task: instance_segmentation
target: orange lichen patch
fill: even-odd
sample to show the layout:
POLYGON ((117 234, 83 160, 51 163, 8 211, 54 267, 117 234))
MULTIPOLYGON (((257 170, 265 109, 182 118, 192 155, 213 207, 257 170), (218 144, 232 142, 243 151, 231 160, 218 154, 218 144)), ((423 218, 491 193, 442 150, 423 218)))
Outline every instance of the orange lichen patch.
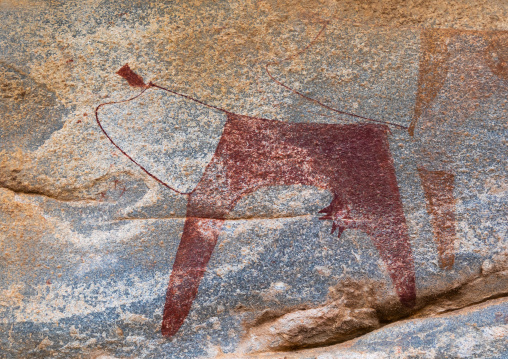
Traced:
POLYGON ((43 194, 52 197, 59 197, 62 190, 58 187, 52 188, 50 181, 42 181, 43 176, 39 172, 36 165, 37 160, 35 154, 25 152, 18 148, 12 152, 0 151, 0 187, 7 188, 14 192, 22 192, 36 194, 43 194), (35 176, 39 180, 34 180, 35 176))
POLYGON ((8 289, 0 290, 0 312, 2 311, 2 307, 16 306, 20 306, 24 297, 19 291, 23 288, 23 284, 18 284, 14 285, 10 285, 8 289))
MULTIPOLYGON (((44 233, 44 228, 48 223, 39 211, 33 205, 17 200, 14 192, 4 189, 0 189, 0 214, 2 217, 2 223, 8 227, 2 229, 6 230, 14 225, 17 229, 15 234, 14 232, 15 237, 21 238, 23 236, 22 232, 31 232, 39 236, 44 233)), ((2 233, 5 235, 5 231, 2 233)))
MULTIPOLYGON (((60 7, 45 6, 51 9, 51 19, 68 18, 67 11, 82 14, 80 27, 86 35, 76 35, 74 28, 61 27, 55 32, 55 21, 45 24, 37 23, 37 37, 29 35, 35 31, 33 23, 23 23, 16 27, 20 34, 26 32, 30 42, 29 49, 36 55, 25 64, 34 80, 46 85, 65 104, 95 105, 99 100, 97 96, 125 86, 121 80, 110 76, 127 61, 143 77, 188 93, 207 101, 227 107, 237 106, 239 101, 266 92, 267 81, 262 67, 266 62, 284 58, 305 46, 315 35, 325 20, 330 20, 338 26, 384 26, 395 28, 413 26, 417 31, 429 27, 445 27, 487 29, 507 29, 506 11, 500 3, 483 0, 448 2, 429 0, 408 3, 398 0, 383 1, 335 0, 280 1, 268 0, 241 3, 232 1, 228 2, 180 1, 169 3, 161 3, 131 12, 125 18, 140 16, 144 19, 136 26, 118 23, 118 18, 97 27, 97 19, 109 17, 108 8, 94 8, 92 13, 90 3, 60 7)), ((29 15, 32 7, 17 5, 29 15)), ((335 45, 330 44, 328 49, 333 50, 335 45)))
MULTIPOLYGON (((478 26, 478 21, 469 23, 469 19, 477 17, 483 19, 484 28, 492 26, 492 19, 486 15, 490 11, 480 12, 478 8, 492 8, 492 13, 499 17, 504 11, 484 1, 469 3, 450 4, 437 1, 423 1, 409 4, 401 1, 336 1, 292 1, 276 2, 266 1, 239 5, 231 8, 223 7, 219 10, 203 4, 199 7, 189 4, 188 13, 193 15, 192 20, 184 15, 177 22, 174 15, 157 18, 158 26, 150 36, 157 44, 157 50, 161 56, 162 60, 167 59, 172 64, 167 74, 161 74, 161 79, 169 77, 179 85, 184 86, 191 83, 205 89, 216 87, 225 91, 234 87, 241 90, 242 86, 250 87, 256 85, 244 78, 250 72, 255 72, 257 63, 285 57, 307 43, 319 28, 319 24, 324 20, 331 20, 341 25, 363 24, 396 27, 412 25, 434 27, 437 17, 441 26, 456 25, 456 17, 466 13, 463 26, 471 25, 478 26)), ((181 5, 182 10, 187 6, 181 5)))
POLYGON ((496 32, 492 34, 488 48, 486 49, 485 56, 488 65, 493 73, 497 76, 506 80, 508 80, 508 31, 501 32, 496 32))
POLYGON ((262 66, 268 61, 286 57, 288 53, 297 51, 301 46, 305 46, 321 27, 324 20, 335 14, 335 2, 325 0, 321 1, 315 0, 305 2, 293 1, 276 2, 268 1, 237 4, 218 8, 203 3, 198 7, 189 3, 180 5, 179 9, 183 16, 176 20, 174 14, 157 18, 147 33, 156 44, 157 56, 167 64, 166 70, 157 76, 157 82, 170 80, 173 86, 192 89, 193 93, 209 100, 224 101, 223 96, 229 94, 233 95, 256 89, 256 76, 263 76, 262 66))
POLYGON ((423 0, 415 1, 392 0, 339 0, 340 16, 344 18, 357 20, 358 22, 384 26, 405 26, 409 25, 425 27, 449 27, 467 29, 481 29, 506 28, 508 12, 506 7, 500 2, 494 2, 486 0, 460 1, 423 0))
POLYGON ((49 5, 47 4, 51 2, 33 0, 3 0, 0 4, 0 8, 3 8, 8 10, 15 9, 22 9, 26 8, 35 7, 39 8, 42 6, 49 5))
POLYGON ((37 82, 45 84, 49 90, 54 92, 58 99, 64 103, 70 103, 71 102, 69 98, 72 91, 76 85, 73 80, 75 73, 72 68, 72 66, 67 61, 69 57, 69 53, 61 50, 57 54, 47 53, 43 50, 42 54, 45 58, 44 62, 36 63, 32 63, 30 67, 30 75, 37 82))
POLYGON ((24 86, 21 79, 11 75, 11 76, 8 75, 5 69, 0 69, 0 98, 5 99, 9 99, 12 101, 18 102, 28 97, 31 93, 31 89, 24 86))
MULTIPOLYGON (((52 245, 46 245, 41 242, 44 235, 51 233, 54 229, 53 225, 46 220, 38 209, 33 205, 29 203, 25 203, 18 198, 16 194, 11 191, 4 189, 0 189, 0 258, 3 266, 11 267, 4 272, 10 278, 5 282, 14 281, 20 277, 31 277, 34 267, 40 266, 45 254, 52 245)), ((53 247, 52 253, 57 254, 53 247)))
POLYGON ((28 125, 34 126, 40 126, 44 125, 43 120, 39 118, 43 111, 48 108, 55 105, 55 100, 47 90, 44 85, 39 84, 30 79, 28 75, 22 71, 12 66, 7 65, 0 62, 0 114, 2 114, 2 141, 11 141, 17 130, 28 125), (29 120, 33 122, 28 124, 29 120))
MULTIPOLYGON (((92 156, 83 156, 84 149, 89 153, 95 148, 89 149, 85 146, 85 140, 80 141, 80 137, 73 137, 65 133, 59 133, 51 146, 35 152, 27 152, 17 149, 10 152, 0 150, 0 187, 19 193, 38 195, 62 201, 101 200, 101 193, 114 187, 113 181, 127 174, 125 167, 116 166, 112 167, 106 160, 102 163, 96 159, 93 164, 89 160, 92 156)), ((134 176, 141 176, 134 174, 130 174, 134 176)))

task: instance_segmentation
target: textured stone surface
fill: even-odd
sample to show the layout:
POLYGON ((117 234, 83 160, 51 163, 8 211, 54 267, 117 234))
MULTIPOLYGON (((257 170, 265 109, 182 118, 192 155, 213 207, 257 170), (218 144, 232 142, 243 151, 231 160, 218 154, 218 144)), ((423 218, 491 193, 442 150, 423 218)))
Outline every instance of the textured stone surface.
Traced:
POLYGON ((308 358, 362 357, 373 358, 507 357, 506 304, 502 298, 508 293, 507 190, 508 7, 504 1, 413 2, 381 1, 126 2, 122 1, 3 1, 0 7, 0 357, 183 358, 239 357, 308 358), (118 148, 107 139, 96 120, 96 108, 100 124, 118 148))
POLYGON ((221 358, 281 358, 292 359, 301 358, 310 359, 373 358, 506 358, 508 354, 508 322, 507 317, 508 309, 506 300, 494 300, 486 304, 476 305, 448 314, 422 319, 406 320, 389 325, 359 338, 346 343, 324 348, 304 350, 293 352, 246 355, 225 355, 221 358))

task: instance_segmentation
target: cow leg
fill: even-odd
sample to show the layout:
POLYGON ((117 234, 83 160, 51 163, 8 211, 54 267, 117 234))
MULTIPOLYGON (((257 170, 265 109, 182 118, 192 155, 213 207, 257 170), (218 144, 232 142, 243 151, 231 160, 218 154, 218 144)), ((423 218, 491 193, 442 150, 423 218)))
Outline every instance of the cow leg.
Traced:
POLYGON ((408 307, 414 306, 416 297, 415 277, 413 259, 408 232, 397 187, 387 186, 384 190, 385 196, 379 197, 374 202, 370 202, 371 206, 360 211, 353 209, 352 213, 358 215, 358 219, 351 218, 346 208, 337 195, 329 206, 321 212, 327 214, 320 219, 333 219, 332 233, 338 228, 338 237, 347 227, 358 228, 366 232, 378 250, 380 256, 387 267, 391 279, 401 303, 408 307), (389 193, 390 189, 397 193, 389 193))
POLYGON ((378 220, 373 229, 368 232, 380 255, 387 268, 393 284, 400 301, 404 305, 408 307, 413 307, 416 300, 416 293, 415 276, 412 253, 408 238, 409 238, 404 216, 397 213, 387 213, 388 218, 378 220))
POLYGON ((220 233, 224 220, 203 218, 188 217, 185 222, 183 233, 177 252, 169 282, 164 309, 162 325, 161 331, 163 335, 169 337, 175 334, 179 329, 183 323, 189 312, 192 304, 197 294, 200 282, 204 275, 208 263, 220 233))
POLYGON ((197 295, 200 282, 206 272, 206 268, 216 244, 226 217, 243 194, 252 190, 257 186, 237 186, 231 181, 221 189, 221 184, 228 183, 224 180, 226 172, 213 168, 205 173, 204 178, 198 185, 193 193, 189 195, 185 225, 180 243, 177 252, 167 291, 161 331, 164 336, 170 337, 177 333, 186 318, 197 295))
POLYGON ((418 169, 424 191, 427 207, 427 211, 431 217, 431 222, 435 241, 437 245, 439 256, 439 264, 442 269, 452 269, 454 262, 454 244, 456 236, 455 225, 455 201, 453 196, 454 184, 454 175, 443 171, 430 171, 423 168, 418 169))
POLYGON ((416 298, 415 272, 412 251, 394 166, 390 151, 386 132, 372 129, 365 129, 364 135, 357 140, 346 163, 349 165, 343 169, 343 186, 337 187, 337 191, 343 190, 345 202, 349 203, 350 209, 348 216, 352 217, 353 227, 363 230, 370 236, 387 268, 399 299, 404 306, 411 307, 415 304, 416 298))

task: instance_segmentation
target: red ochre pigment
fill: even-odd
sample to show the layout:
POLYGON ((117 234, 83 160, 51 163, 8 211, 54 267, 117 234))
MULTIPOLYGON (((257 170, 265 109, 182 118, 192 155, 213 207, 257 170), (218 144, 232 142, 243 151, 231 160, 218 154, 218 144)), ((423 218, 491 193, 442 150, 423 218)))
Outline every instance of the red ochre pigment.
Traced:
POLYGON ((130 86, 137 87, 145 87, 147 86, 144 82, 142 77, 131 70, 131 69, 128 64, 125 64, 124 66, 117 71, 117 74, 127 80, 130 86))
POLYGON ((177 332, 188 314, 225 220, 241 197, 262 187, 282 185, 307 185, 329 190, 334 196, 330 205, 322 211, 327 214, 322 218, 333 220, 332 231, 339 228, 339 236, 345 228, 355 228, 367 233, 375 245, 387 268, 401 302, 408 306, 414 305, 416 297, 414 268, 408 233, 387 138, 388 128, 384 125, 364 124, 342 125, 316 124, 293 124, 232 114, 228 114, 228 119, 223 134, 213 157, 197 187, 189 195, 185 225, 168 286, 161 333, 170 337, 177 332))
MULTIPOLYGON (((401 303, 409 307, 414 305, 416 298, 415 276, 412 252, 387 136, 388 126, 381 124, 351 124, 345 125, 306 123, 289 123, 235 114, 149 82, 140 94, 127 100, 99 105, 96 110, 96 120, 101 129, 110 141, 126 156, 150 176, 168 188, 188 196, 187 213, 182 236, 176 255, 167 291, 161 331, 164 336, 172 336, 177 332, 188 315, 225 220, 241 197, 264 187, 282 185, 306 185, 328 190, 333 194, 332 203, 320 212, 325 214, 321 219, 332 220, 332 233, 338 229, 338 237, 346 228, 354 228, 367 233, 375 245, 387 268, 401 303), (223 112, 227 115, 227 121, 216 151, 197 186, 192 192, 184 193, 175 190, 152 174, 120 148, 106 132, 99 121, 98 114, 100 107, 108 104, 128 102, 138 97, 150 88, 158 88, 223 112)), ((145 82, 126 65, 118 73, 127 79, 131 86, 139 86, 145 82)))
MULTIPOLYGON (((162 325, 162 335, 172 336, 179 330, 189 312, 226 217, 241 197, 262 187, 281 185, 309 185, 328 190, 334 195, 331 204, 320 212, 325 214, 321 219, 332 220, 332 233, 338 229, 338 237, 347 227, 362 230, 370 236, 386 266, 400 300, 406 306, 413 306, 416 298, 414 266, 403 210, 387 138, 388 125, 408 130, 413 137, 417 120, 421 117, 423 110, 431 104, 444 84, 449 65, 448 38, 470 34, 484 39, 488 45, 482 57, 494 74, 502 79, 508 79, 508 73, 503 50, 508 39, 507 32, 483 32, 424 30, 422 34, 422 49, 414 120, 409 127, 368 118, 339 110, 294 89, 276 79, 268 68, 281 61, 268 63, 265 67, 268 76, 276 83, 288 90, 338 114, 350 116, 378 124, 337 125, 325 124, 291 124, 235 114, 151 83, 147 84, 125 64, 117 73, 126 79, 131 86, 144 88, 142 92, 131 99, 99 105, 96 110, 97 123, 110 141, 126 156, 150 176, 169 189, 188 196, 187 216, 168 287, 162 325), (154 87, 226 113, 227 121, 216 152, 196 188, 190 193, 179 192, 153 175, 115 144, 103 128, 98 117, 98 110, 105 105, 130 101, 154 87)), ((455 224, 454 175, 449 171, 436 171, 417 166, 420 176, 437 246, 441 268, 452 269, 454 261, 455 224)), ((325 22, 322 29, 310 44, 296 54, 282 61, 289 60, 307 50, 324 31, 329 22, 325 22)))

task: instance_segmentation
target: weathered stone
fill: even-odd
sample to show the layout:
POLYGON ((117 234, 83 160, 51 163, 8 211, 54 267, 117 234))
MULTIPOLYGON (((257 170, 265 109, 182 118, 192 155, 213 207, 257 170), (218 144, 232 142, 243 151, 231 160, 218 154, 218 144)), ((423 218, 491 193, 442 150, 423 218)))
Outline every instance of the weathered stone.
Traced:
POLYGON ((491 358, 505 358, 508 354, 508 303, 505 298, 501 300, 493 300, 488 303, 477 305, 448 314, 428 318, 413 320, 406 320, 389 325, 356 339, 343 344, 323 348, 281 353, 259 353, 248 355, 235 354, 217 356, 221 358, 234 358, 238 359, 255 358, 317 359, 376 358, 441 358, 445 357, 464 358, 486 357, 491 358))
POLYGON ((508 280, 506 137, 508 93, 508 7, 501 1, 416 2, 339 0, 219 2, 45 2, 30 0, 0 2, 0 357, 183 358, 239 357, 298 358, 376 358, 507 357, 506 327, 508 280))
POLYGON ((240 346, 240 351, 253 352, 276 350, 288 350, 303 347, 324 345, 348 340, 379 327, 379 322, 375 310, 371 308, 351 309, 332 304, 319 308, 295 311, 253 329, 249 330, 246 338, 240 346))

